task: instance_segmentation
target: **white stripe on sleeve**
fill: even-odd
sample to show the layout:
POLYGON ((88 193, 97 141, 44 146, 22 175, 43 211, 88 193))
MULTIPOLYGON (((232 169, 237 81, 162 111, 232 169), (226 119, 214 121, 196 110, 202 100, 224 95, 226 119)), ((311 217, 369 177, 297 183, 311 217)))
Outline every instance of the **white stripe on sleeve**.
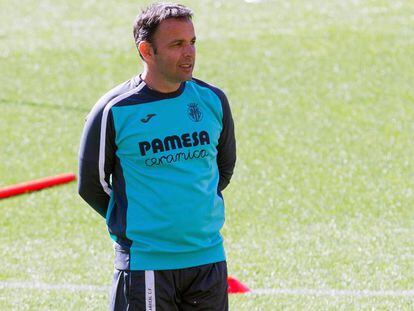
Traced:
POLYGON ((102 115, 101 126, 100 138, 99 161, 99 172, 100 182, 105 192, 110 195, 111 190, 108 184, 105 180, 105 173, 104 169, 105 165, 105 153, 106 133, 108 113, 112 107, 123 99, 137 92, 143 88, 145 84, 143 81, 137 87, 127 92, 116 97, 109 102, 105 107, 102 115))

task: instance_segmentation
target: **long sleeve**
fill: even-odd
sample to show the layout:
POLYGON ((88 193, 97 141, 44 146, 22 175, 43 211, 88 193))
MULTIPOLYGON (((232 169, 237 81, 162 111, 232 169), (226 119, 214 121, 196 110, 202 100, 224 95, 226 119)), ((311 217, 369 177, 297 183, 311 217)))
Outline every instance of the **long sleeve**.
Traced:
POLYGON ((115 151, 113 119, 111 111, 105 109, 107 101, 102 100, 97 103, 89 114, 86 121, 81 140, 79 155, 79 167, 78 190, 81 197, 96 211, 105 218, 108 207, 111 192, 110 177, 113 171, 115 151))
POLYGON ((222 92, 220 98, 221 99, 223 112, 223 117, 222 121, 223 125, 217 148, 218 152, 217 158, 217 162, 220 176, 219 181, 219 190, 221 191, 226 188, 229 183, 232 176, 235 165, 236 159, 236 145, 234 129, 234 124, 229 104, 227 98, 222 92))

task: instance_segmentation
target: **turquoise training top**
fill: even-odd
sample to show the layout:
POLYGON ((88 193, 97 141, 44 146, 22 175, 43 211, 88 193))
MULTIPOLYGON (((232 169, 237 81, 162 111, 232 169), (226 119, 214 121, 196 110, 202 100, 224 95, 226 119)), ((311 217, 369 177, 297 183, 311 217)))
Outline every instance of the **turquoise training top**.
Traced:
POLYGON ((88 115, 81 141, 79 160, 79 193, 95 210, 105 217, 110 235, 114 241, 116 254, 115 265, 116 269, 143 270, 159 270, 184 268, 226 260, 220 231, 224 223, 224 204, 221 192, 228 184, 232 175, 236 159, 234 128, 229 104, 223 92, 217 88, 196 79, 182 83, 177 91, 170 93, 162 93, 152 90, 137 76, 116 87, 102 97, 88 115))

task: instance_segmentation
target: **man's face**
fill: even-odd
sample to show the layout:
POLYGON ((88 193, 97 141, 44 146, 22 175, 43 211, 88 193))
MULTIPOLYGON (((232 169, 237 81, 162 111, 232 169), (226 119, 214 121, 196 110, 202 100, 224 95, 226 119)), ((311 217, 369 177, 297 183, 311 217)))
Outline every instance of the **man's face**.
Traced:
POLYGON ((177 19, 171 18, 161 22, 153 36, 152 46, 154 50, 154 56, 150 64, 150 69, 156 72, 158 77, 169 83, 179 83, 191 79, 194 66, 196 53, 195 44, 195 32, 192 22, 184 19, 177 19))

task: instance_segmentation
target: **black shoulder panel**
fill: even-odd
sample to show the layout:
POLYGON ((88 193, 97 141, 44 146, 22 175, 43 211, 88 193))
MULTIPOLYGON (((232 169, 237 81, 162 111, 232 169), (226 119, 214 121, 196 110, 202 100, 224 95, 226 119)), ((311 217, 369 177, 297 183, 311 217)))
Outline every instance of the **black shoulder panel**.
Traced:
POLYGON ((223 113, 222 128, 217 148, 218 152, 217 157, 217 162, 220 175, 219 183, 218 187, 220 192, 228 185, 233 174, 236 160, 236 143, 234 129, 234 124, 229 103, 226 96, 223 91, 218 88, 200 80, 193 78, 192 80, 198 85, 211 89, 220 99, 223 113))

